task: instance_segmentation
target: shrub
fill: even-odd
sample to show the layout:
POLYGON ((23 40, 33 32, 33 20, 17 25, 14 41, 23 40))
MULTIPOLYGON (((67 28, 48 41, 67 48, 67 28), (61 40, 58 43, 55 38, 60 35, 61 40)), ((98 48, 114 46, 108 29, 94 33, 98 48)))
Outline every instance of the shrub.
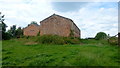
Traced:
POLYGON ((39 37, 38 37, 37 41, 40 43, 45 44, 64 44, 64 41, 62 37, 55 35, 44 35, 39 37))
POLYGON ((38 36, 37 42, 41 43, 42 44, 59 44, 57 45, 61 44, 59 45, 68 44, 78 44, 79 43, 79 39, 78 38, 68 37, 63 37, 55 35, 44 35, 42 36, 38 36))
POLYGON ((97 33, 97 35, 95 37, 96 40, 107 39, 107 34, 103 32, 101 32, 97 33))
POLYGON ((118 38, 116 37, 112 37, 108 39, 108 42, 112 45, 118 45, 118 38))
POLYGON ((11 35, 12 34, 10 34, 6 32, 2 34, 2 39, 4 40, 8 40, 12 38, 11 35))

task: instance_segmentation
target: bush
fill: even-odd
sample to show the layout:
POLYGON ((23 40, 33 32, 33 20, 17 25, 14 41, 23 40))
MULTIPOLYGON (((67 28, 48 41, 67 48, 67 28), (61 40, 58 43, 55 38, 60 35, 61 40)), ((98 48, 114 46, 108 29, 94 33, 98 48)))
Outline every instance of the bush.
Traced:
POLYGON ((38 36, 37 42, 41 43, 42 44, 59 44, 57 45, 61 44, 59 45, 68 44, 78 44, 79 43, 79 39, 77 38, 67 37, 63 37, 55 35, 44 35, 42 36, 38 36))
POLYGON ((112 37, 108 39, 108 42, 112 45, 118 45, 118 38, 116 37, 112 37))
POLYGON ((11 36, 12 35, 6 32, 4 33, 2 33, 2 39, 4 40, 8 40, 12 38, 11 36))
POLYGON ((95 37, 96 40, 107 39, 107 34, 103 32, 101 32, 97 33, 97 35, 95 37))
POLYGON ((46 44, 64 44, 64 41, 62 37, 55 35, 42 35, 44 36, 39 36, 37 40, 39 43, 46 44))

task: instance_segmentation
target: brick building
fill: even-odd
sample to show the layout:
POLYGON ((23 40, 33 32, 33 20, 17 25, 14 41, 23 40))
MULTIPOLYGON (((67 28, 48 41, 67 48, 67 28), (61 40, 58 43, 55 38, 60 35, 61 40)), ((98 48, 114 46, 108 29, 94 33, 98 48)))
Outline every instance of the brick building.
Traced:
POLYGON ((45 19, 41 21, 40 22, 39 31, 38 29, 34 29, 36 30, 35 33, 35 34, 34 33, 34 31, 32 32, 31 30, 35 28, 36 27, 32 28, 30 26, 26 27, 26 31, 25 29, 24 32, 25 34, 23 35, 31 35, 31 34, 28 33, 32 33, 32 35, 33 35, 36 35, 37 32, 40 32, 41 37, 43 35, 57 35, 67 37, 71 36, 76 37, 80 37, 80 30, 72 20, 59 15, 54 14, 45 19), (28 30, 29 31, 30 30, 30 32, 25 32, 28 30))
POLYGON ((35 24, 31 24, 29 25, 25 28, 23 30, 23 34, 26 36, 36 36, 39 32, 39 25, 35 24))

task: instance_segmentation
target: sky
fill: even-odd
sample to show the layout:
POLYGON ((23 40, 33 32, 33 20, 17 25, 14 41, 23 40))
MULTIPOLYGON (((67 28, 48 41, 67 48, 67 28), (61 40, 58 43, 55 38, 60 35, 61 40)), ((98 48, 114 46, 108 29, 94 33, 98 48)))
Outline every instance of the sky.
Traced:
POLYGON ((61 2, 54 1, 48 0, 50 1, 44 0, 0 0, 0 12, 5 15, 5 21, 4 21, 7 25, 8 26, 7 29, 10 29, 10 26, 15 25, 18 27, 22 27, 23 28, 27 26, 27 25, 31 23, 31 21, 36 21, 40 26, 40 23, 39 22, 55 13, 56 14, 72 19, 74 23, 78 26, 81 31, 81 36, 82 38, 95 37, 95 35, 99 32, 105 32, 106 34, 110 34, 110 36, 113 36, 117 34, 118 32, 118 4, 117 0, 115 0, 112 2, 103 2, 99 1, 97 2, 91 1, 92 2, 75 1, 71 1, 65 2, 59 1, 61 2))

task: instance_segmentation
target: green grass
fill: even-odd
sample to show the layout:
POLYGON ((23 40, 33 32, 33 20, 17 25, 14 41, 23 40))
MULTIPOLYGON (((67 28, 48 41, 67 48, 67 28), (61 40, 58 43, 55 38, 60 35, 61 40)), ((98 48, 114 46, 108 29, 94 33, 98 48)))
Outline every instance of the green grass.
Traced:
POLYGON ((2 42, 2 61, 3 66, 116 66, 120 65, 120 58, 118 56, 118 47, 116 46, 110 46, 107 42, 103 41, 89 40, 81 40, 81 44, 73 45, 55 45, 49 44, 51 45, 43 44, 34 44, 34 41, 37 39, 33 37, 28 39, 23 38, 17 39, 7 40, 2 42), (25 44, 28 43, 30 42, 33 44, 25 44))

